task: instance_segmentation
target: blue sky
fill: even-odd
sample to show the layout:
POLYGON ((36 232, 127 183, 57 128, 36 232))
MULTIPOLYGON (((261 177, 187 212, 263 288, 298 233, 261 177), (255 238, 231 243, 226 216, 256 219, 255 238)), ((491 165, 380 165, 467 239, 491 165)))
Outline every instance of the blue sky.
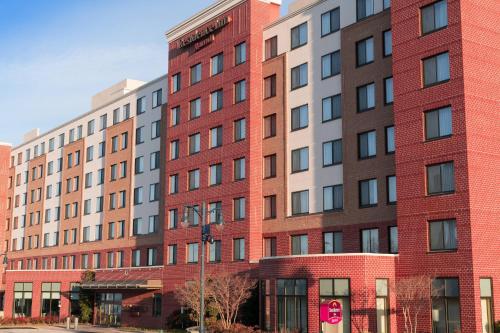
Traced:
MULTIPOLYGON (((70 0, 0 0, 0 141, 20 144, 23 134, 34 128, 39 128, 44 132, 89 110, 91 96, 103 89, 125 78, 148 81, 167 73, 167 45, 164 33, 167 29, 214 2, 213 0, 70 0)), ((284 8, 291 0, 283 0, 284 8)))

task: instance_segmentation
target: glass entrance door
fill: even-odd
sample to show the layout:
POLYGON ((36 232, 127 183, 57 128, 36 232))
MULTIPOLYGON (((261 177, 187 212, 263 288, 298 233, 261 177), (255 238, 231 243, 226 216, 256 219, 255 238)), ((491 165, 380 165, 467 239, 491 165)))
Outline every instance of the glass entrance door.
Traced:
POLYGON ((121 321, 122 305, 122 293, 98 293, 97 296, 97 324, 107 326, 120 326, 121 321))

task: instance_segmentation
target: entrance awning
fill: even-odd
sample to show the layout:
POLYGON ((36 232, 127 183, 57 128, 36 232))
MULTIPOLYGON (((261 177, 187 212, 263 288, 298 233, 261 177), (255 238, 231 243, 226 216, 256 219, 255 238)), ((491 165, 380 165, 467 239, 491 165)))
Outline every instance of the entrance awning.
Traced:
POLYGON ((82 282, 81 287, 83 289, 97 289, 101 290, 106 289, 140 289, 153 290, 162 288, 162 284, 161 280, 122 280, 120 281, 98 281, 82 282))

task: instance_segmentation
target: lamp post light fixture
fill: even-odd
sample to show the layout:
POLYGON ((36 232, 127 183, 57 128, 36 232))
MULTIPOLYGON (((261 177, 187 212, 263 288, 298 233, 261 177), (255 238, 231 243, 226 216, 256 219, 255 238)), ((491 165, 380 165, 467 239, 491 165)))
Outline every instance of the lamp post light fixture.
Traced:
POLYGON ((214 240, 210 230, 211 224, 219 225, 223 225, 222 208, 216 207, 207 211, 206 201, 202 201, 201 209, 198 205, 186 205, 184 208, 184 213, 182 225, 187 228, 190 224, 190 210, 193 214, 197 214, 201 220, 201 250, 200 283, 200 319, 199 317, 200 326, 199 333, 205 333, 204 317, 205 307, 204 301, 205 301, 204 293, 205 285, 205 255, 207 242, 212 244, 214 240), (215 222, 206 224, 206 218, 207 214, 215 214, 215 222))

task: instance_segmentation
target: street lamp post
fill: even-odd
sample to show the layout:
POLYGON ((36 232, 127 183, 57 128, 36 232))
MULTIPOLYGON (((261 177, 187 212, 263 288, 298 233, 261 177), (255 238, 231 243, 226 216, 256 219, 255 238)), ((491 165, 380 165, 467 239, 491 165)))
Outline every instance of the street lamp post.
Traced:
POLYGON ((206 203, 207 202, 203 201, 201 207, 201 213, 198 206, 190 205, 185 206, 183 222, 187 225, 189 224, 189 217, 188 210, 190 209, 200 217, 201 221, 201 256, 200 279, 200 319, 199 317, 200 325, 199 333, 205 333, 204 317, 205 311, 205 306, 204 302, 205 298, 204 292, 205 286, 205 254, 206 250, 205 248, 207 242, 213 243, 214 239, 210 231, 210 224, 206 224, 206 217, 208 213, 220 214, 220 219, 216 217, 216 224, 222 224, 222 213, 220 212, 221 208, 214 208, 210 210, 207 210, 206 203))

